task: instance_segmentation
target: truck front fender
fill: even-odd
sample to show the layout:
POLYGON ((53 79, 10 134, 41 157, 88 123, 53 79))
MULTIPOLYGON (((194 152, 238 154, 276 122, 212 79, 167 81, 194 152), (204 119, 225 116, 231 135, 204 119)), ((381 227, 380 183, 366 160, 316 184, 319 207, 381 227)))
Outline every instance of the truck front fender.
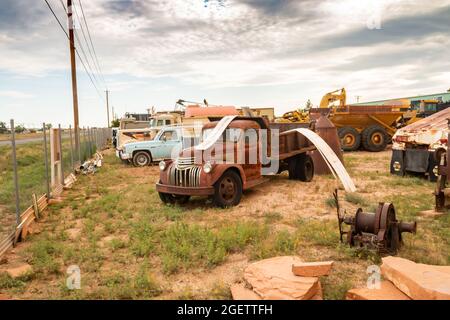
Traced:
POLYGON ((221 164, 219 165, 215 165, 211 173, 207 174, 203 174, 210 177, 209 178, 208 184, 212 186, 213 185, 217 182, 220 177, 229 169, 236 170, 239 174, 241 178, 244 187, 247 181, 245 173, 242 167, 234 164, 221 164))

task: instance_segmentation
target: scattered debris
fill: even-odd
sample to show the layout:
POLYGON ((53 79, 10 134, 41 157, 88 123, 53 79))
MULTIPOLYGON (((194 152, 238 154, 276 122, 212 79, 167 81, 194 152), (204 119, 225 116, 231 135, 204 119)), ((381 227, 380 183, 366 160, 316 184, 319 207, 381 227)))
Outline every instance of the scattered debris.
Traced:
POLYGON ((382 259, 382 264, 381 268, 384 278, 390 280, 399 289, 413 300, 450 300, 450 266, 438 266, 419 264, 406 259, 395 257, 386 257, 382 259))
POLYGON ((337 188, 334 193, 336 204, 341 242, 344 242, 343 235, 345 234, 347 238, 346 241, 350 246, 365 247, 372 249, 376 249, 382 254, 388 254, 395 255, 402 244, 402 233, 407 232, 416 234, 417 222, 408 223, 397 220, 394 206, 390 203, 379 203, 376 213, 365 213, 360 207, 354 216, 346 216, 346 211, 341 215, 337 188), (352 227, 347 231, 343 231, 343 223, 352 227))
POLYGON ((412 300, 401 291, 393 284, 389 281, 381 281, 379 289, 375 288, 371 289, 367 288, 352 289, 347 292, 346 299, 349 300, 412 300))
POLYGON ((329 275, 330 272, 334 263, 333 261, 328 261, 324 262, 308 262, 293 264, 292 267, 292 273, 297 276, 310 277, 317 277, 329 275))
POLYGON ((94 174, 97 170, 98 167, 99 169, 102 165, 102 163, 103 157, 101 153, 97 152, 94 158, 83 163, 80 167, 80 169, 81 173, 85 175, 90 174, 94 174))
POLYGON ((244 278, 252 287, 254 292, 260 296, 264 300, 307 300, 321 297, 321 289, 319 281, 317 277, 301 277, 295 276, 292 272, 292 265, 303 263, 298 257, 290 256, 272 258, 253 263, 247 267, 244 273, 244 278))

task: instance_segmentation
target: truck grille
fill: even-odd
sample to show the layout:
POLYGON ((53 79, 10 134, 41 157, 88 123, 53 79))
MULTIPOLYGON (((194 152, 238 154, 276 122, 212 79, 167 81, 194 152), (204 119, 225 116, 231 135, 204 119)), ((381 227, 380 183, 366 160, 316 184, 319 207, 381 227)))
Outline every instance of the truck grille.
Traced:
POLYGON ((170 167, 169 172, 169 184, 182 187, 200 187, 200 174, 203 168, 199 166, 190 165, 192 166, 187 166, 183 167, 175 166, 170 167))
POLYGON ((195 162, 195 158, 193 157, 181 157, 177 159, 177 168, 182 169, 183 169, 187 167, 193 166, 195 162))

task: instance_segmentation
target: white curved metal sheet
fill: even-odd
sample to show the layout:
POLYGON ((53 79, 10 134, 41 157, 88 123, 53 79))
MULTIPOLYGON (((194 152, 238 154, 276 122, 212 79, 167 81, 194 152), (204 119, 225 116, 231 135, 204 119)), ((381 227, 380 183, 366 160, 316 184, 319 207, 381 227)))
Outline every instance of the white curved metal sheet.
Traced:
POLYGON ((205 140, 201 143, 195 147, 195 150, 199 150, 203 151, 208 149, 213 146, 216 141, 221 137, 223 133, 231 122, 237 117, 235 116, 224 116, 214 128, 206 140, 205 140))
POLYGON ((335 177, 335 178, 339 178, 347 192, 355 192, 356 188, 350 176, 342 163, 335 153, 325 141, 316 133, 308 129, 304 128, 297 128, 299 129, 290 130, 289 132, 297 131, 308 139, 312 143, 313 143, 324 159, 326 163, 335 177))

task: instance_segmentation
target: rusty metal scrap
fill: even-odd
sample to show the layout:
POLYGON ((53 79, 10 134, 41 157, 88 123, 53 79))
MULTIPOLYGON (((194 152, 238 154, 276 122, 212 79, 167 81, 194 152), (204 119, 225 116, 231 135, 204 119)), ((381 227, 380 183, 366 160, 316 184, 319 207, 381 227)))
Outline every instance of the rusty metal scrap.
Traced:
POLYGON ((390 203, 379 203, 376 213, 372 213, 364 212, 360 207, 356 212, 354 216, 349 216, 341 213, 337 189, 334 193, 337 208, 339 229, 341 242, 344 242, 344 235, 346 235, 345 242, 354 247, 364 247, 378 250, 380 254, 384 254, 395 255, 398 251, 402 244, 402 233, 406 232, 415 234, 417 227, 416 222, 405 222, 397 220, 394 205, 390 203), (344 231, 344 225, 350 226, 350 230, 344 231))

